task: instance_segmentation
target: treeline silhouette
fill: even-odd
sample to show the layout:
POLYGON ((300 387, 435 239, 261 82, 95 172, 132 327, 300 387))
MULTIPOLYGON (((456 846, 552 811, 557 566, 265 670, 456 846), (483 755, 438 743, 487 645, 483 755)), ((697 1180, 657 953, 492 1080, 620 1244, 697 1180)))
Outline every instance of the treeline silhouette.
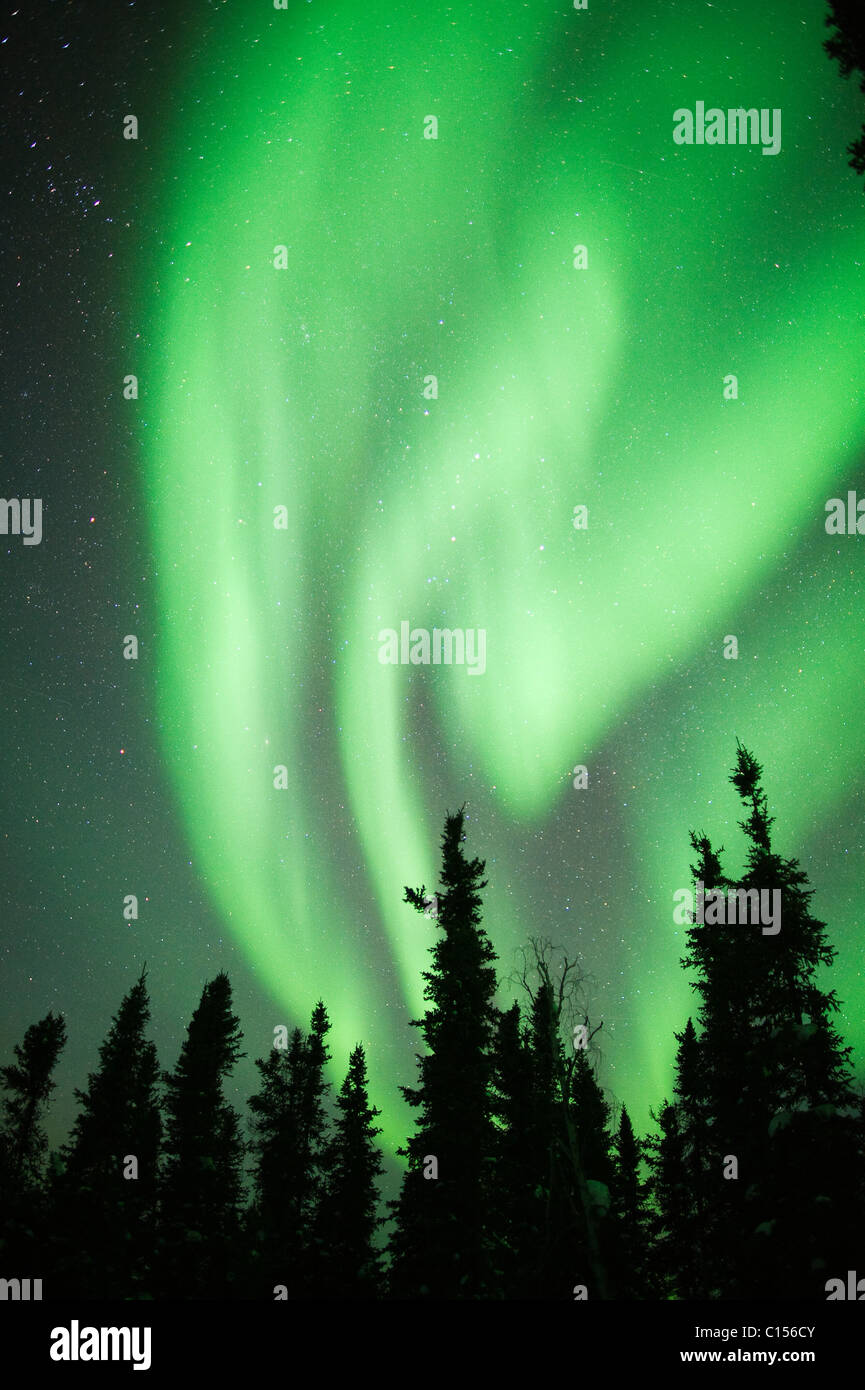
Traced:
MULTIPOLYGON (((694 879, 710 890, 779 888, 782 930, 769 936, 753 926, 708 925, 692 913, 683 965, 695 971, 696 1013, 678 1034, 674 1090, 652 1113, 654 1133, 638 1138, 624 1106, 615 1118, 592 1064, 597 1026, 578 1012, 579 966, 534 940, 522 974, 526 1003, 497 1008, 496 957, 481 918, 484 863, 464 857, 464 812, 446 817, 431 966, 424 972, 426 1011, 415 1023, 423 1043, 415 1085, 400 1088, 416 1115, 398 1198, 382 1210, 378 1181, 384 1172, 362 1045, 353 1050, 339 1094, 330 1096, 327 1010, 319 1001, 306 1031, 297 1028, 255 1063, 259 1074, 247 1137, 222 1087, 241 1054, 241 1034, 226 973, 206 984, 173 1072, 161 1073, 155 1047, 146 1037, 149 1009, 145 971, 123 999, 84 1090, 75 1092, 80 1109, 67 1142, 50 1156, 42 1122, 66 1034, 63 1019, 51 1013, 28 1029, 11 1065, 0 1069, 4 1096, 0 1150, 0 1276, 42 1279, 44 1298, 730 1299, 827 1299, 826 1282, 865 1265, 865 1115, 852 1081, 849 1053, 832 1022, 839 1003, 815 978, 836 954, 811 910, 806 874, 774 851, 760 766, 741 744, 731 779, 744 805, 748 854, 742 876, 729 880, 709 839, 692 833, 694 879)), ((428 920, 432 901, 423 885, 405 898, 428 920)))
MULTIPOLYGON (((829 0, 828 12, 824 23, 833 31, 828 39, 824 41, 823 48, 830 58, 838 62, 841 75, 846 79, 856 73, 860 92, 865 93, 865 12, 860 0, 829 0)), ((860 135, 848 145, 847 151, 850 156, 848 163, 859 175, 865 174, 865 124, 860 135)))

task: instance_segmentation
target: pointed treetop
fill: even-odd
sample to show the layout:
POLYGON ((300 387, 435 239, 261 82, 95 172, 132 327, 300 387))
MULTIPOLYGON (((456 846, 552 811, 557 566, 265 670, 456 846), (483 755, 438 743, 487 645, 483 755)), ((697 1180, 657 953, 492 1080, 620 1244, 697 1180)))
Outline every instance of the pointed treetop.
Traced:
POLYGON ((769 853, 771 848, 770 829, 774 819, 767 814, 768 799, 761 785, 762 767, 753 756, 737 739, 737 760, 736 769, 729 779, 736 788, 742 800, 750 803, 750 814, 747 820, 739 823, 759 851, 769 853))
POLYGON ((730 780, 743 798, 753 797, 759 785, 763 769, 752 754, 737 740, 737 762, 736 771, 730 776, 730 780))

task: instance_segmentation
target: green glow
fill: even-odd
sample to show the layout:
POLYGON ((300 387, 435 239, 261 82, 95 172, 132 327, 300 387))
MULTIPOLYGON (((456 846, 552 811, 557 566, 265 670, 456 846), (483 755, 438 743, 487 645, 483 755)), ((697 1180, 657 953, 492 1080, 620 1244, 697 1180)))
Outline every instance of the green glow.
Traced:
POLYGON ((614 941, 631 927, 634 902, 622 889, 608 911, 573 885, 560 873, 542 928, 574 952, 573 922, 616 1040, 608 1083, 641 1120, 661 1096, 688 996, 668 902, 687 865, 687 828, 710 821, 703 792, 721 799, 738 732, 764 763, 786 852, 799 853, 819 816, 840 816, 862 767, 861 664, 849 667, 853 597, 823 607, 820 631, 807 627, 815 592, 763 594, 797 548, 811 542, 840 585, 857 540, 822 533, 824 499, 846 491, 862 431, 861 193, 846 164, 835 114, 857 106, 821 52, 823 5, 771 0, 756 15, 706 8, 697 28, 662 4, 632 6, 626 27, 599 13, 472 4, 416 17, 384 5, 220 10, 165 156, 166 249, 154 264, 145 488, 160 581, 159 707, 167 761, 203 878, 285 1014, 304 1019, 319 993, 328 1003, 338 1066, 362 1037, 389 1144, 403 1136, 394 1087, 411 1076, 403 1019, 417 1009, 431 931, 401 901, 403 883, 435 882, 442 813, 469 797, 473 853, 489 856, 488 926, 507 975, 514 950, 537 925, 550 882, 524 846, 575 813, 569 768, 601 756, 627 763, 628 811, 616 843, 598 831, 614 875, 640 885, 635 956, 618 959, 614 941), (673 146, 674 108, 729 100, 783 109, 782 153, 673 146), (487 673, 379 665, 377 633, 401 622, 487 630, 487 673), (740 636, 739 664, 719 657, 726 632, 740 636), (738 374, 740 400, 722 400, 722 377, 738 374), (572 529, 573 506, 589 505, 589 531, 572 529), (816 755, 802 803, 802 747, 816 755), (827 716, 846 718, 844 759, 827 716), (425 115, 439 116, 439 140, 421 139, 425 115), (289 791, 273 790, 274 765, 288 767, 289 791), (575 244, 588 245, 588 270, 572 268, 575 244), (274 246, 287 245, 289 270, 273 269, 274 246), (439 377, 439 399, 423 399, 425 375, 439 377), (288 531, 272 527, 276 505, 288 507, 288 531))

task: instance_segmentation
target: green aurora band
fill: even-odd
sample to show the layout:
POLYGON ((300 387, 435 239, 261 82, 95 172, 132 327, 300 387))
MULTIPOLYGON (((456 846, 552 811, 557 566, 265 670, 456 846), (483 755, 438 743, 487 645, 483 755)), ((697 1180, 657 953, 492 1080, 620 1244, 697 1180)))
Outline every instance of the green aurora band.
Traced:
POLYGON ((702 827, 739 862, 738 801, 725 780, 739 735, 763 762, 781 852, 801 855, 841 955, 830 982, 849 1006, 840 1027, 863 1056, 861 949, 854 950, 856 876, 848 833, 865 753, 856 539, 825 534, 825 500, 855 486, 863 435, 862 196, 837 131, 857 129, 856 96, 821 52, 823 4, 633 5, 627 15, 465 0, 459 7, 403 14, 388 4, 225 5, 214 14, 170 129, 158 191, 165 240, 153 263, 144 372, 144 490, 159 578, 159 710, 167 765, 201 877, 280 1009, 273 1022, 302 1022, 322 995, 334 1021, 335 1071, 363 1038, 389 1146, 405 1137, 396 1084, 413 1080, 406 1018, 417 1013, 433 927, 402 902, 403 884, 435 885, 443 810, 469 800, 469 852, 488 858, 487 922, 505 977, 528 934, 547 935, 582 960, 595 981, 590 1007, 610 1035, 602 1080, 643 1124, 670 1084, 673 1038, 691 1007, 671 893, 690 881, 687 830, 702 827), (782 152, 673 145, 672 111, 702 101, 783 110, 782 152), (379 664, 378 632, 411 625, 486 629, 487 672, 379 664), (574 764, 589 765, 589 789, 571 788, 574 764), (726 634, 739 637, 739 662, 721 658, 726 634), (722 379, 737 373, 740 399, 723 400, 722 379), (589 530, 573 529, 575 504, 589 506, 589 530), (588 246, 588 269, 573 268, 575 244, 588 246), (288 767, 288 790, 273 788, 274 766, 288 767), (428 114, 439 118, 438 140, 422 138, 428 114), (288 507, 288 529, 274 529, 274 507, 288 507), (438 376, 438 399, 423 396, 427 375, 438 376), (277 245, 287 246, 288 270, 274 268, 277 245))

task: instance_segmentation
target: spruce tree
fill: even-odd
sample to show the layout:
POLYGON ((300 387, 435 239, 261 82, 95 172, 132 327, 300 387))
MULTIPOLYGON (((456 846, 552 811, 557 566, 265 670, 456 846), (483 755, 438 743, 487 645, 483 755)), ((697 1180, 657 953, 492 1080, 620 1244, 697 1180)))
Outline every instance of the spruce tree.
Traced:
POLYGON ((50 1011, 44 1018, 27 1029, 23 1043, 14 1047, 15 1064, 0 1067, 0 1085, 5 1093, 2 1104, 3 1118, 0 1134, 0 1161, 2 1165, 3 1190, 26 1191, 38 1189, 42 1182, 47 1139, 41 1125, 43 1113, 55 1084, 52 1075, 66 1040, 66 1027, 62 1017, 50 1011))
MULTIPOLYGON (((860 92, 865 92, 865 19, 860 0, 829 0, 829 13, 824 22, 834 31, 824 43, 824 48, 830 57, 838 61, 841 74, 845 79, 856 72, 860 92)), ((865 125, 859 137, 848 145, 849 165, 859 174, 865 173, 865 125)))
POLYGON ((611 1232, 609 1218, 613 1169, 609 1123, 610 1109, 588 1056, 588 1047, 578 1047, 572 1064, 567 1112, 569 1147, 586 1253, 587 1268, 591 1276, 588 1292, 590 1297, 606 1299, 611 1296, 608 1271, 612 1258, 610 1247, 611 1232))
POLYGON ((385 1171, 376 1137, 383 1131, 373 1123, 381 1112, 369 1104, 365 1052, 360 1044, 351 1053, 348 1070, 336 1100, 337 1114, 333 1135, 325 1157, 325 1179, 316 1214, 315 1237, 318 1250, 318 1289, 321 1296, 333 1298, 368 1298, 378 1296, 382 1287, 382 1259, 374 1237, 385 1218, 378 1215, 379 1193, 377 1180, 385 1171))
POLYGON ((627 1110, 623 1105, 617 1131, 613 1139, 613 1166, 610 1216, 611 1282, 613 1296, 620 1299, 644 1299, 656 1296, 658 1289, 651 1272, 648 1200, 647 1187, 641 1175, 644 1145, 635 1134, 627 1110))
POLYGON ((52 1076, 67 1037, 64 1018, 51 1012, 27 1029, 22 1043, 14 1046, 15 1063, 0 1068, 0 1086, 4 1092, 0 1133, 0 1254, 7 1269, 21 1271, 12 1277, 44 1278, 38 1265, 44 1254, 46 1194, 44 1172, 47 1139, 42 1126, 43 1115, 55 1085, 52 1076))
POLYGON ((574 1129, 586 1178, 609 1189, 613 1175, 613 1164, 611 1155, 610 1106, 604 1097, 586 1048, 576 1049, 570 1089, 574 1129))
POLYGON ((244 1146, 241 1140, 238 1117, 223 1095, 224 1082, 241 1056, 239 1019, 231 1012, 231 985, 223 971, 206 985, 188 1028, 175 1071, 165 1074, 166 1110, 165 1166, 161 1185, 162 1257, 162 1283, 165 1296, 177 1298, 215 1298, 232 1296, 239 1241, 239 1207, 244 1146))
POLYGON ((697 1047, 691 1049, 691 1067, 700 1082, 680 1084, 680 1102, 691 1093, 692 1115, 683 1107, 680 1126, 697 1198, 703 1205, 704 1245, 711 1291, 723 1297, 819 1297, 821 1271, 834 1268, 850 1251, 850 1221, 856 1210, 854 1097, 850 1088, 849 1057, 831 1020, 839 1005, 833 991, 824 991, 817 982, 817 970, 830 965, 836 953, 826 939, 825 924, 812 917, 807 877, 797 862, 775 853, 759 763, 739 744, 732 781, 748 812, 741 825, 748 839, 746 870, 735 883, 721 874, 720 859, 704 837, 691 836, 700 856, 693 873, 709 888, 733 889, 740 903, 780 894, 780 920, 774 923, 695 921, 688 932, 689 952, 682 963, 699 972, 695 987, 701 997, 697 1047), (693 1109, 695 1087, 704 1087, 705 1103, 693 1109))
POLYGON ((329 1133, 325 1099, 329 1086, 324 1073, 330 1054, 325 1040, 331 1026, 322 1000, 313 1009, 308 1035, 295 1028, 288 1049, 274 1047, 265 1059, 255 1060, 263 1085, 249 1101, 252 1114, 255 1195, 247 1222, 253 1251, 254 1293, 270 1297, 277 1286, 291 1299, 313 1296, 322 1275, 314 1244, 314 1218, 322 1196, 329 1133))
MULTIPOLYGON (((718 1094, 719 1086, 710 1087, 706 1069, 707 1051, 698 1038, 690 1016, 683 1032, 674 1034, 678 1045, 676 1057, 675 1101, 683 1159, 688 1175, 688 1191, 678 1195, 678 1211, 672 1216, 680 1235, 679 1265, 676 1276, 681 1290, 680 1297, 714 1297, 719 1288, 719 1278, 712 1273, 713 1261, 707 1257, 711 1248, 715 1251, 714 1268, 718 1272, 721 1267, 719 1251, 728 1231, 738 1229, 740 1218, 736 1204, 740 1189, 724 1177, 724 1145, 719 1145, 719 1133, 725 1132, 718 1122, 719 1107, 713 1114, 710 1096, 718 1094)), ((732 1038, 734 1023, 730 1019, 727 1038, 732 1038)), ((741 1039, 737 1031, 737 1055, 741 1055, 741 1039)), ((727 1005, 728 1020, 731 1008, 738 1005, 727 1005)))
POLYGON ((144 970, 124 998, 99 1051, 100 1069, 89 1076, 87 1089, 74 1091, 80 1107, 71 1136, 61 1155, 62 1170, 54 1184, 55 1228, 59 1235, 55 1269, 59 1293, 87 1297, 137 1297, 153 1292, 150 1254, 156 1213, 157 1167, 162 1128, 157 1087, 160 1075, 155 1045, 144 1036, 150 1013, 144 970))
POLYGON ((603 1232, 608 1207, 611 1170, 607 1124, 608 1109, 586 1053, 592 1037, 586 1018, 580 1029, 582 1039, 566 1052, 562 1035, 565 1011, 571 1011, 580 985, 576 962, 563 959, 558 980, 552 978, 548 956, 551 943, 532 940, 537 985, 530 985, 525 970, 520 978, 531 999, 529 1043, 533 1076, 533 1101, 529 1128, 539 1161, 538 1184, 540 1237, 534 1286, 538 1298, 572 1298, 575 1285, 584 1286, 589 1298, 602 1299, 608 1297, 603 1232))
POLYGON ((250 1147, 254 1157, 254 1197, 247 1216, 247 1237, 250 1248, 251 1279, 250 1290, 253 1296, 266 1297, 278 1285, 288 1285, 296 1278, 295 1296, 303 1281, 303 1221, 301 1215, 306 1209, 310 1184, 310 1167, 299 1140, 305 1044, 302 1030, 295 1028, 288 1049, 275 1045, 264 1059, 254 1061, 262 1082, 259 1091, 249 1098, 253 1136, 250 1147))
POLYGON ((680 1112, 674 1104, 664 1101, 657 1116, 651 1113, 659 1131, 647 1139, 646 1148, 650 1164, 648 1187, 650 1201, 648 1219, 652 1256, 652 1285, 659 1298, 687 1300, 706 1297, 707 1274, 703 1258, 705 1232, 695 1217, 693 1170, 686 1159, 687 1143, 680 1129, 680 1112))
POLYGON ((544 1188, 550 1163, 537 1123, 538 1089, 529 1029, 522 1026, 519 1004, 515 1004, 499 1016, 495 1048, 494 1075, 494 1181, 491 1196, 490 1229, 493 1246, 491 1257, 495 1289, 501 1298, 538 1298, 545 1211, 544 1188))
MULTIPOLYGON (((678 1225, 688 1224, 703 1258, 683 1265, 680 1284, 687 1268, 693 1297, 732 1296, 743 1260, 743 1240, 748 1221, 744 1206, 749 1185, 731 1176, 733 1159, 746 1172, 753 1172, 753 1128, 749 1115, 766 1107, 756 1096, 760 1083, 750 1063, 753 1046, 753 1009, 765 964, 765 953, 759 932, 734 930, 708 921, 699 921, 696 913, 687 934, 688 952, 681 963, 698 971, 692 987, 701 999, 698 1036, 691 1019, 677 1039, 675 1102, 690 1190, 688 1209, 679 1212, 678 1225)), ((712 895, 735 891, 737 884, 722 872, 723 847, 716 851, 707 836, 691 833, 690 841, 698 856, 691 872, 708 905, 712 895)))
POLYGON ((822 989, 816 978, 818 970, 831 966, 837 953, 827 940, 826 925, 811 915, 812 891, 798 860, 781 857, 774 851, 760 765, 740 744, 732 781, 748 813, 741 825, 749 840, 746 871, 739 883, 744 889, 779 889, 781 908, 778 934, 761 937, 767 945, 765 966, 755 994, 752 1067, 759 1081, 755 1102, 760 1106, 759 1149, 754 1182, 747 1192, 750 1239, 737 1291, 747 1295, 802 1297, 821 1296, 825 1279, 852 1251, 862 1232, 854 1200, 858 1181, 854 1097, 849 1061, 852 1049, 843 1046, 832 1018, 840 1009, 835 991, 822 989))
POLYGON ((422 1019, 411 1021, 421 1032, 427 1051, 418 1057, 419 1085, 400 1089, 418 1114, 415 1131, 402 1152, 409 1162, 403 1179, 391 1242, 391 1290, 397 1297, 486 1298, 492 1286, 491 1250, 493 1241, 489 1226, 491 1169, 495 1148, 493 1109, 494 1041, 497 1029, 495 954, 481 922, 484 863, 463 857, 464 812, 446 817, 443 839, 438 917, 428 916, 426 891, 406 889, 406 899, 441 934, 431 949, 432 969, 423 972, 425 997, 429 1005, 422 1019))
POLYGON ((649 1221, 653 1247, 653 1266, 657 1296, 682 1299, 711 1298, 716 1287, 717 1240, 712 1233, 722 1215, 722 1201, 728 1190, 721 1188, 721 1160, 716 1158, 709 1111, 704 1052, 690 1017, 683 1032, 674 1034, 678 1044, 675 1065, 674 1102, 663 1102, 658 1116, 651 1115, 661 1132, 645 1140, 645 1151, 651 1165, 647 1185, 651 1198, 649 1221), (713 1260, 707 1255, 712 1246, 713 1260))

